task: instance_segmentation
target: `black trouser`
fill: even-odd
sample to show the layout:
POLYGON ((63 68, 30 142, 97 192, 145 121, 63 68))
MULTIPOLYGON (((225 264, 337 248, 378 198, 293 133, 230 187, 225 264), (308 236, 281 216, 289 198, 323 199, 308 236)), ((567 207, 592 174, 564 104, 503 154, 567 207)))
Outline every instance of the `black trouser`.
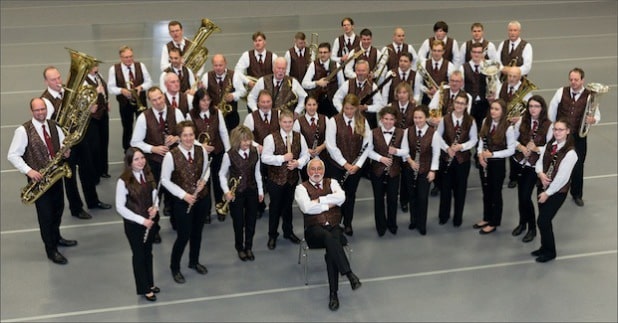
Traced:
MULTIPOLYGON (((167 191, 163 185, 159 185, 159 192, 158 190, 159 202, 164 195, 164 208, 171 212, 170 218, 170 222, 173 228, 175 228, 174 213, 172 210, 174 197, 167 191)), ((147 158, 148 163, 153 174, 155 180, 158 186, 160 180, 161 174, 162 163, 156 161, 151 158, 147 158)))
POLYGON ((500 225, 502 216, 503 207, 502 188, 506 172, 506 162, 504 158, 489 158, 487 164, 487 178, 484 178, 482 169, 481 172, 480 170, 483 194, 483 221, 489 222, 489 226, 496 227, 500 225))
POLYGON ((546 200, 545 203, 539 203, 539 216, 537 222, 541 238, 541 254, 554 257, 556 256, 556 250, 552 222, 553 219, 566 199, 567 193, 555 193, 546 200))
POLYGON ((323 114, 330 118, 338 113, 337 109, 333 106, 332 99, 329 99, 328 96, 324 95, 319 98, 318 103, 318 112, 319 114, 323 114))
POLYGON ((485 99, 480 99, 482 100, 474 101, 472 102, 471 111, 470 115, 474 118, 475 122, 476 122, 477 130, 480 131, 482 124, 484 118, 486 117, 489 110, 489 104, 487 100, 485 99))
POLYGON ((402 176, 400 176, 399 191, 399 200, 401 205, 405 205, 409 203, 410 197, 410 191, 409 187, 410 187, 408 180, 406 177, 406 172, 411 172, 411 168, 410 168, 408 163, 404 162, 402 166, 402 176))
POLYGON ((95 129, 98 134, 97 138, 96 147, 92 149, 94 153, 94 158, 95 166, 97 173, 99 177, 103 174, 109 174, 108 158, 109 140, 109 113, 104 113, 100 120, 92 119, 90 126, 95 128, 95 129))
POLYGON ((362 113, 365 117, 369 125, 370 129, 373 129, 377 127, 377 113, 375 112, 370 112, 366 111, 362 113))
POLYGON ((71 178, 64 178, 66 192, 70 210, 73 215, 77 215, 82 209, 84 205, 81 199, 78 188, 76 176, 79 168, 79 177, 85 201, 88 207, 95 207, 99 200, 96 190, 96 181, 98 178, 92 157, 93 153, 88 141, 82 141, 71 148, 71 152, 68 159, 68 163, 73 174, 71 178))
POLYGON ((510 157, 508 157, 509 161, 509 181, 518 181, 518 179, 521 173, 521 169, 522 167, 514 158, 510 157))
POLYGON ((131 221, 124 219, 124 230, 132 252, 132 264, 137 294, 145 294, 149 293, 154 285, 153 272, 152 238, 148 239, 144 243, 144 238, 146 227, 131 221))
MULTIPOLYGON (((346 180, 342 185, 342 189, 344 190, 346 198, 345 202, 341 206, 341 211, 343 219, 343 223, 344 227, 351 227, 354 214, 355 201, 357 189, 361 178, 360 170, 356 174, 348 176, 346 180)), ((346 171, 345 170, 333 165, 332 170, 334 175, 333 178, 337 179, 340 183, 346 171)))
POLYGON ((416 226, 420 230, 426 230, 427 215, 428 207, 428 199, 430 187, 430 184, 427 179, 427 173, 423 174, 418 174, 416 181, 414 181, 414 173, 411 168, 404 168, 404 176, 406 184, 408 187, 410 204, 409 208, 410 218, 410 223, 416 226))
POLYGON ((234 201, 230 203, 230 212, 233 222, 235 244, 235 248, 237 251, 248 250, 252 250, 253 240, 255 230, 258 201, 258 193, 257 188, 252 189, 248 188, 241 192, 236 192, 234 201))
POLYGON ((322 226, 317 225, 305 229, 305 238, 309 248, 326 248, 325 261, 326 261, 330 292, 338 292, 338 282, 339 274, 343 275, 348 273, 351 271, 349 263, 342 245, 347 244, 347 241, 343 235, 341 227, 339 225, 322 227, 322 226))
POLYGON ((451 165, 448 166, 446 161, 441 160, 440 173, 442 171, 440 187, 440 196, 439 217, 440 221, 445 222, 449 219, 451 207, 451 199, 454 198, 454 209, 453 224, 457 226, 462 225, 463 212, 467 190, 467 183, 470 170, 470 159, 460 164, 456 158, 453 158, 451 165))
POLYGON ((587 137, 581 138, 577 131, 573 135, 575 145, 575 149, 578 158, 576 163, 571 174, 571 181, 570 192, 573 198, 583 198, 583 185, 584 167, 584 163, 586 158, 587 150, 587 137))
POLYGON ((58 242, 61 237, 59 229, 64 208, 63 182, 59 181, 53 185, 42 195, 35 201, 38 222, 39 224, 41 237, 43 241, 47 255, 51 256, 53 252, 57 251, 58 242))
POLYGON ((239 125, 240 121, 239 113, 238 113, 237 109, 238 108, 233 105, 233 111, 224 116, 224 120, 226 124, 226 128, 228 131, 228 133, 239 125))
POLYGON ((519 225, 527 225, 528 230, 536 229, 536 221, 535 210, 532 199, 533 192, 538 180, 534 167, 524 166, 522 169, 521 174, 518 180, 518 193, 519 215, 519 225))
POLYGON ((119 110, 121 119, 122 129, 123 129, 122 134, 122 146, 125 151, 129 148, 133 130, 133 124, 139 113, 136 106, 134 106, 128 103, 124 104, 119 101, 119 110))
MULTIPOLYGON (((221 202, 223 199, 223 192, 221 188, 220 181, 218 174, 221 167, 224 152, 218 154, 208 155, 213 157, 211 158, 209 166, 211 170, 211 175, 206 185, 210 188, 212 182, 212 188, 211 192, 214 194, 210 194, 214 197, 215 204, 221 202)), ((211 209, 208 209, 208 214, 210 214, 211 209)))
POLYGON ((396 230, 397 228, 396 216, 397 212, 397 200, 398 188, 400 177, 399 175, 394 177, 386 176, 376 176, 372 171, 371 176, 371 181, 373 189, 374 201, 374 214, 376 229, 379 234, 384 234, 387 228, 391 230, 396 230), (385 214, 385 195, 386 197, 386 217, 385 214))
POLYGON ((268 232, 269 238, 278 238, 279 217, 282 219, 282 229, 284 237, 289 237, 293 232, 292 214, 293 212, 292 206, 294 198, 295 187, 287 182, 283 185, 279 185, 269 180, 267 182, 268 191, 270 196, 269 211, 269 230, 268 232))
POLYGON ((202 232, 204 225, 204 217, 202 216, 211 205, 210 194, 196 201, 196 203, 191 207, 191 212, 187 214, 188 203, 183 200, 174 197, 173 211, 176 223, 176 227, 177 237, 172 248, 170 269, 174 273, 180 271, 180 261, 187 243, 190 243, 189 260, 189 265, 194 265, 199 263, 199 255, 201 246, 202 232))

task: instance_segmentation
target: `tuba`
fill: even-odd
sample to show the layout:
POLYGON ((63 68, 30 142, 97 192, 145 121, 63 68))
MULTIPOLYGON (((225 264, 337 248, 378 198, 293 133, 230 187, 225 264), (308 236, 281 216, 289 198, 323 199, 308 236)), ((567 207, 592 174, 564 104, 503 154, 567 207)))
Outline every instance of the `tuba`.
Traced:
POLYGON ((486 76, 486 97, 494 96, 497 94, 500 75, 500 70, 499 66, 500 66, 499 62, 493 61, 485 61, 480 71, 484 75, 486 76))
POLYGON ((87 129, 91 115, 90 106, 96 102, 97 96, 96 88, 90 85, 84 84, 85 78, 90 70, 101 61, 84 53, 79 52, 72 49, 66 48, 70 54, 71 60, 69 76, 65 89, 67 93, 64 97, 62 104, 56 116, 55 120, 66 135, 62 144, 63 146, 49 162, 46 166, 38 171, 44 178, 39 182, 31 181, 21 190, 21 199, 24 204, 32 204, 59 180, 64 177, 71 177, 72 173, 71 169, 64 161, 64 154, 73 146, 79 143, 83 138, 87 129))
POLYGON ((197 73, 207 60, 209 50, 203 45, 207 38, 214 32, 221 32, 220 28, 207 18, 203 18, 201 21, 201 26, 192 40, 190 46, 186 50, 183 56, 183 60, 186 67, 192 70, 192 71, 197 79, 197 73))
POLYGON ((510 119, 516 117, 521 117, 526 109, 526 102, 523 98, 532 91, 539 89, 535 84, 528 80, 528 78, 524 76, 520 86, 515 94, 514 93, 512 98, 507 105, 507 109, 508 113, 507 118, 510 119))
POLYGON ((579 134, 580 137, 583 138, 587 136, 590 129, 590 124, 587 123, 586 120, 588 116, 594 116, 599 105, 599 97, 603 94, 609 92, 609 87, 600 83, 589 83, 586 87, 591 93, 589 94, 585 110, 580 127, 579 134))

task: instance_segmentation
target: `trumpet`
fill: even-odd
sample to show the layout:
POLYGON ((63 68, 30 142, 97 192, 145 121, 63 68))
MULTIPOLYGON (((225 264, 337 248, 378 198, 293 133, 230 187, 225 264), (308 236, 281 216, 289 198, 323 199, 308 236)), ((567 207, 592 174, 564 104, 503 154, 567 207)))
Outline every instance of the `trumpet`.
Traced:
POLYGON ((609 86, 598 83, 589 83, 586 87, 591 93, 589 94, 585 110, 580 127, 579 134, 580 137, 583 138, 587 136, 590 129, 590 124, 587 123, 586 120, 588 116, 593 116, 598 108, 599 104, 599 97, 603 94, 609 92, 609 86))
POLYGON ((127 88, 131 93, 131 98, 128 102, 133 106, 137 106, 138 113, 139 112, 141 112, 147 109, 147 107, 143 105, 139 97, 138 91, 137 90, 134 86, 133 82, 129 81, 127 83, 127 88))
MULTIPOLYGON (((223 221, 225 217, 229 212, 229 205, 230 201, 224 198, 224 200, 220 202, 215 205, 216 211, 218 215, 220 221, 223 221)), ((231 178, 229 181, 230 186, 231 184, 230 191, 231 194, 234 195, 242 178, 242 176, 237 177, 239 178, 231 178)))

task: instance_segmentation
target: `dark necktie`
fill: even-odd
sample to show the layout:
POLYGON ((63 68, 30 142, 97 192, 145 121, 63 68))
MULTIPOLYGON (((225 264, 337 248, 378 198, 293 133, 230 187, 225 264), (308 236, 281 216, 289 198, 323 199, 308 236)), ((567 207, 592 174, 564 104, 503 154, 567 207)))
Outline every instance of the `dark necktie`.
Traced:
POLYGON ((321 190, 321 185, 318 183, 316 183, 315 186, 317 190, 321 190))
POLYGON ((301 50, 299 50, 298 54, 299 58, 303 58, 303 51, 301 50))
POLYGON ((508 93, 509 99, 513 96, 514 92, 514 87, 512 86, 509 87, 509 91, 508 93))
POLYGON ((202 118, 202 119, 205 123, 209 123, 209 119, 207 113, 203 113, 202 118))
POLYGON ((222 83, 223 77, 219 76, 217 76, 217 82, 220 88, 222 85, 222 83))
POLYGON ((576 101, 576 97, 578 93, 577 92, 573 92, 571 93, 572 95, 572 100, 575 101, 576 101))
POLYGON ((175 95, 174 97, 173 95, 172 100, 171 106, 172 108, 176 108, 178 107, 176 99, 175 95))
POLYGON ((267 125, 269 125, 268 113, 265 113, 264 116, 264 123, 267 125))
POLYGON ((133 72, 131 68, 131 66, 127 66, 128 70, 129 79, 132 84, 132 87, 135 87, 135 78, 133 72))
POLYGON ((347 124, 348 130, 350 135, 353 135, 353 130, 351 124, 352 120, 348 120, 347 124))
POLYGON ((162 132, 164 131, 165 127, 165 120, 163 118, 163 112, 159 112, 159 127, 162 132))
POLYGON ((244 158, 245 160, 248 159, 248 155, 247 152, 243 152, 244 158))
POLYGON ((434 72, 437 72, 439 67, 438 66, 438 62, 436 62, 434 66, 434 72))
POLYGON ((492 136, 494 135, 496 126, 494 125, 493 124, 490 132, 491 137, 492 136))
POLYGON ((387 134, 392 135, 393 133, 393 131, 383 131, 383 134, 387 134))
POLYGON ((63 91, 60 91, 59 93, 59 97, 58 97, 61 101, 63 98, 63 91))
POLYGON ((315 121, 315 117, 311 117, 310 119, 311 123, 310 125, 313 130, 315 130, 316 126, 315 121))
POLYGON ((188 157, 187 159, 190 164, 193 164, 193 159, 191 155, 191 153, 189 150, 187 153, 188 157))
POLYGON ((552 145, 551 156, 554 156, 557 152, 557 144, 555 143, 552 145))
POLYGON ((44 138, 48 151, 50 158, 54 158, 53 157, 55 154, 53 146, 51 141, 51 137, 49 135, 46 130, 46 126, 44 125, 42 125, 42 127, 44 138))
POLYGON ((403 72, 401 75, 401 79, 405 81, 406 79, 406 72, 403 72))
POLYGON ((263 64, 262 55, 263 54, 258 54, 258 58, 259 56, 258 61, 259 64, 263 64))
POLYGON ((509 53, 512 53, 513 52, 515 48, 515 44, 513 43, 511 43, 511 48, 509 53))
POLYGON ((398 45, 397 48, 397 54, 400 54, 401 52, 401 45, 398 45))
POLYGON ((351 40, 349 37, 347 40, 347 45, 345 45, 349 48, 347 49, 351 49, 352 45, 351 40))
POLYGON ((144 180, 144 175, 142 174, 140 174, 140 183, 141 185, 145 185, 146 183, 145 178, 144 180))
POLYGON ((473 65, 475 66, 475 71, 473 71, 477 74, 479 74, 479 65, 477 64, 473 65))
POLYGON ((460 122, 458 119, 456 122, 455 131, 457 132, 460 128, 460 122))
POLYGON ((178 69, 177 72, 177 74, 180 80, 182 77, 182 69, 178 69))

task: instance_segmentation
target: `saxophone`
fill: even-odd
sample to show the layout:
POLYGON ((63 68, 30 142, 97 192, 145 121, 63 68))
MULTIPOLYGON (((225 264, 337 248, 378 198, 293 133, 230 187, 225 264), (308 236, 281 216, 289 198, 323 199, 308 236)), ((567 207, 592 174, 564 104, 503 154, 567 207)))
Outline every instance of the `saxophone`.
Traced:
POLYGON ((38 182, 32 181, 21 190, 21 202, 27 205, 33 203, 55 184, 59 180, 63 177, 72 177, 72 172, 68 165, 63 161, 64 155, 71 147, 79 143, 83 138, 87 129, 91 115, 90 106, 95 103, 98 95, 94 86, 84 84, 85 78, 90 70, 97 64, 102 62, 95 58, 84 53, 79 52, 72 49, 66 48, 69 52, 71 58, 71 62, 69 76, 65 89, 67 93, 64 97, 55 120, 66 135, 62 144, 63 146, 49 162, 46 166, 42 168, 39 172, 44 178, 38 182))

